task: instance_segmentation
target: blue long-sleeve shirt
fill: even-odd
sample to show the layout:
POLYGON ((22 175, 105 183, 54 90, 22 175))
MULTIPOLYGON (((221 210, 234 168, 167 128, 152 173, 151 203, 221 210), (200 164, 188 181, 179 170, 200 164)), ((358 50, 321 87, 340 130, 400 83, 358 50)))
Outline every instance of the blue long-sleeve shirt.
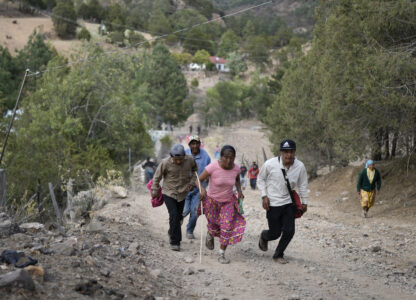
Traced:
MULTIPOLYGON (((194 155, 192 153, 190 148, 189 148, 187 149, 186 150, 186 154, 190 155, 193 157, 197 164, 198 168, 198 176, 202 174, 202 173, 205 169, 205 167, 209 165, 211 162, 210 156, 208 154, 204 149, 200 149, 200 151, 198 154, 194 155)), ((201 183, 206 189, 207 183, 206 181, 205 181, 201 183)))

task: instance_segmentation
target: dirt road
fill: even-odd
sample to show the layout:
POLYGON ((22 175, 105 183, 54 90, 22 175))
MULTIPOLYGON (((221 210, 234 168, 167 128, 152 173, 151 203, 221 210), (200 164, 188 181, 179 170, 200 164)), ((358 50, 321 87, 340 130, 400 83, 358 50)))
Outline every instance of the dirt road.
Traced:
MULTIPOLYGON (((274 263, 271 258, 273 251, 261 252, 257 247, 259 233, 266 225, 265 213, 260 205, 258 191, 246 190, 245 207, 247 226, 243 241, 239 244, 229 247, 227 254, 231 261, 230 265, 222 265, 217 262, 218 250, 218 240, 214 251, 203 248, 202 264, 199 263, 200 235, 200 226, 202 222, 202 233, 205 238, 205 218, 199 218, 196 231, 196 240, 183 240, 180 253, 171 251, 167 242, 168 216, 166 207, 151 208, 147 194, 141 189, 132 197, 129 208, 124 208, 117 204, 111 204, 105 208, 102 214, 110 218, 119 219, 125 222, 136 220, 143 226, 149 234, 143 244, 150 267, 156 275, 174 281, 182 290, 185 295, 209 299, 407 299, 416 299, 416 281, 415 230, 411 224, 380 224, 376 217, 364 219, 358 216, 346 215, 326 208, 318 197, 311 197, 309 212, 297 222, 296 234, 286 252, 290 264, 282 265, 274 263)), ((270 248, 277 247, 275 242, 270 244, 270 248)), ((158 291, 153 291, 156 297, 158 291)), ((175 299, 175 293, 170 296, 175 299)))

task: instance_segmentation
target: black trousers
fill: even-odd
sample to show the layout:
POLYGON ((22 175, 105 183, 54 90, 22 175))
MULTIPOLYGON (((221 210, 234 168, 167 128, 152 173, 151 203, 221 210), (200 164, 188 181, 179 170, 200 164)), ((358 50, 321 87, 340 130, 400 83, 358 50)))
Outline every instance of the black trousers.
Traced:
POLYGON ((181 222, 183 218, 182 214, 183 212, 185 201, 181 201, 179 202, 175 199, 163 194, 163 200, 168 210, 169 216, 169 231, 168 231, 170 238, 170 244, 175 245, 179 245, 182 239, 181 226, 181 222))
POLYGON ((262 233, 262 238, 267 241, 270 241, 278 239, 281 236, 280 240, 276 249, 274 256, 275 258, 279 257, 283 257, 285 250, 289 244, 295 233, 295 223, 293 203, 281 206, 275 207, 271 207, 267 212, 267 217, 269 228, 269 230, 264 230, 262 233))

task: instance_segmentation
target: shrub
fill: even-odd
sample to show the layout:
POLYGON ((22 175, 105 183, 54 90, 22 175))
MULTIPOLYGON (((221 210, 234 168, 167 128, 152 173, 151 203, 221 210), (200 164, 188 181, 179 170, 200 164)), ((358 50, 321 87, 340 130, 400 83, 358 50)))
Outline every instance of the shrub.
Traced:
POLYGON ((82 29, 78 32, 77 37, 80 40, 85 40, 90 41, 91 37, 91 35, 89 31, 84 27, 82 27, 82 29))

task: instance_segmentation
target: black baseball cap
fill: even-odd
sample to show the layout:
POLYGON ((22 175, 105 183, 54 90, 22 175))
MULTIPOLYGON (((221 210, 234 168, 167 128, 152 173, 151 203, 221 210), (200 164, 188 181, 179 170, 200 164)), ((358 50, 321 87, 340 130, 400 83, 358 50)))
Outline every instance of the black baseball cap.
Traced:
POLYGON ((280 150, 296 150, 296 144, 293 140, 289 139, 287 139, 283 140, 280 144, 280 150))

